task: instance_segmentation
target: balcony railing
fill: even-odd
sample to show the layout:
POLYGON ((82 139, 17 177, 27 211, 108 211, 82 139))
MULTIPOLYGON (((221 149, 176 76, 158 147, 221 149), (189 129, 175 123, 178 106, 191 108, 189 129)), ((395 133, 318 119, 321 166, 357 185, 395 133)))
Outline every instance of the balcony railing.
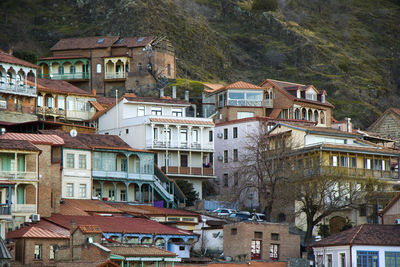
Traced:
POLYGON ((148 148, 164 148, 183 149, 189 149, 202 150, 200 149, 206 150, 210 150, 214 149, 213 145, 207 144, 200 145, 202 144, 196 142, 194 143, 181 142, 180 144, 176 142, 170 141, 164 141, 154 140, 153 143, 152 147, 150 143, 148 146, 148 148))
POLYGON ((3 80, 0 80, 0 93, 9 93, 27 96, 36 96, 36 88, 33 86, 29 86, 18 84, 11 82, 7 82, 3 80))
POLYGON ((213 176, 214 174, 213 168, 192 167, 184 167, 172 166, 168 166, 168 171, 165 166, 160 168, 162 169, 161 170, 168 175, 169 174, 175 174, 192 175, 209 176, 213 176))
POLYGON ((36 204, 13 204, 12 207, 12 212, 15 213, 36 213, 36 204))
POLYGON ((126 78, 126 73, 124 72, 119 72, 115 73, 106 73, 105 75, 105 79, 122 79, 126 78))
POLYGON ((40 74, 41 78, 48 78, 56 80, 71 80, 84 79, 88 79, 90 78, 90 74, 87 72, 76 72, 74 73, 66 73, 60 74, 56 73, 46 74, 40 74))
POLYGON ((49 115, 60 116, 65 116, 65 110, 56 108, 51 108, 44 106, 40 107, 37 107, 37 114, 49 115))
POLYGON ((28 172, 4 171, 0 171, 0 175, 2 178, 6 178, 12 180, 37 180, 37 173, 35 172, 28 172))
POLYGON ((264 102, 264 106, 267 108, 273 108, 273 103, 272 99, 265 99, 264 102))
POLYGON ((306 169, 308 168, 303 169, 303 175, 308 176, 319 175, 321 169, 322 174, 327 175, 342 175, 350 177, 360 177, 358 178, 369 177, 391 179, 399 179, 399 173, 396 171, 380 170, 376 170, 360 168, 352 168, 332 166, 324 166, 320 169, 315 169, 316 168, 306 169))
POLYGON ((153 175, 152 174, 142 173, 124 172, 120 171, 109 171, 93 170, 93 174, 92 174, 94 178, 106 178, 119 179, 123 178, 124 179, 141 180, 145 180, 147 181, 152 180, 153 175))
POLYGON ((230 99, 227 101, 227 105, 230 106, 247 106, 262 107, 263 105, 263 101, 261 100, 254 100, 236 99, 230 99))
POLYGON ((0 204, 0 215, 11 215, 11 209, 9 204, 0 204))

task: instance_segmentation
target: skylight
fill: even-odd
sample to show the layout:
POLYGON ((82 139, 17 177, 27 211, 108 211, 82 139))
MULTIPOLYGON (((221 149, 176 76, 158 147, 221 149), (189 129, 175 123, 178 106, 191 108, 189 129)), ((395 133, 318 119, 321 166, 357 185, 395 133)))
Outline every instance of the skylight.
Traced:
POLYGON ((102 38, 98 40, 97 43, 102 43, 104 40, 104 38, 102 38))

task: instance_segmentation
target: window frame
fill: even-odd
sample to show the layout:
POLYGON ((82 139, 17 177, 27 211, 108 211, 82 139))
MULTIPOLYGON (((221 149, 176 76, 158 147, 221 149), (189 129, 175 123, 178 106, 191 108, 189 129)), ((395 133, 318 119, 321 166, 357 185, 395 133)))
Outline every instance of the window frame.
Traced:
POLYGON ((87 196, 87 185, 85 184, 80 184, 79 187, 79 197, 82 198, 86 198, 87 196), (85 190, 82 190, 83 189, 85 190))
POLYGON ((66 197, 74 197, 74 183, 66 183, 66 197))
POLYGON ((42 260, 42 255, 43 257, 42 250, 42 244, 35 244, 34 247, 34 260, 42 260))
POLYGON ((233 138, 238 138, 238 128, 237 127, 233 127, 233 138))
POLYGON ((75 168, 75 154, 71 153, 67 153, 66 162, 66 168, 71 168, 71 169, 75 168))
POLYGON ((87 158, 86 156, 88 155, 84 154, 79 154, 79 159, 78 161, 79 169, 87 169, 87 158))

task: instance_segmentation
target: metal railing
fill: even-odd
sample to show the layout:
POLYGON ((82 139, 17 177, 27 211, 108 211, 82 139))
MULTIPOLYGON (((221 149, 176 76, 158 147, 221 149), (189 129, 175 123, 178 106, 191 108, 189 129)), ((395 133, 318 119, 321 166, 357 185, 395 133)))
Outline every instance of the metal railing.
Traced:
POLYGON ((228 99, 227 104, 229 106, 258 106, 262 107, 263 105, 263 101, 261 100, 254 100, 236 99, 228 99))
POLYGON ((169 174, 174 174, 193 175, 211 176, 215 175, 214 174, 213 168, 192 167, 184 167, 172 166, 168 166, 168 172, 167 169, 164 165, 162 168, 161 166, 161 170, 168 175, 169 174))
POLYGON ((121 79, 126 78, 126 73, 124 72, 119 72, 115 73, 106 73, 105 75, 105 79, 121 79))
POLYGON ((29 96, 36 96, 36 88, 33 86, 28 86, 23 84, 19 84, 12 82, 7 82, 3 80, 0 80, 0 92, 3 93, 9 93, 22 95, 29 96))
POLYGON ((213 145, 205 144, 201 145, 201 144, 196 142, 192 143, 183 142, 179 144, 177 142, 167 141, 163 141, 155 140, 153 142, 153 146, 149 145, 148 146, 148 147, 159 148, 166 148, 185 149, 194 149, 198 150, 203 149, 207 150, 214 149, 213 145))
POLYGON ((50 115, 65 116, 65 111, 64 109, 52 108, 51 108, 44 106, 40 107, 37 107, 36 112, 39 114, 50 115))
POLYGON ((11 215, 11 209, 9 204, 0 204, 0 215, 11 215))
POLYGON ((0 171, 0 175, 2 178, 6 178, 14 180, 37 180, 37 173, 35 172, 28 172, 10 171, 0 171))
POLYGON ((19 213, 36 213, 36 204, 13 204, 12 207, 12 212, 19 213))
POLYGON ((48 78, 56 80, 64 80, 83 79, 89 79, 90 77, 90 73, 86 72, 76 72, 74 73, 65 73, 61 74, 57 73, 45 74, 40 74, 41 78, 48 78))

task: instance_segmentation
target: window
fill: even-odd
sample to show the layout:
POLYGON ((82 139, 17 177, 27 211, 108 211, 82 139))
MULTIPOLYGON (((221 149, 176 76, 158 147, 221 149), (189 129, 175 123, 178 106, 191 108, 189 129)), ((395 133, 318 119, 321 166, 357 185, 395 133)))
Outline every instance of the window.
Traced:
POLYGON ((229 184, 228 179, 228 174, 226 173, 224 174, 223 175, 223 183, 224 187, 228 187, 229 184))
POLYGON ((172 111, 172 116, 181 117, 183 116, 183 112, 181 108, 173 108, 172 111))
POLYGON ((385 266, 387 267, 391 267, 400 266, 400 252, 385 252, 385 266))
POLYGON ((109 198, 113 200, 115 195, 115 193, 113 189, 110 189, 109 191, 109 195, 108 193, 109 198))
POLYGON ((233 161, 238 161, 238 149, 234 149, 233 152, 233 161))
POLYGON ((228 139, 228 130, 226 127, 224 130, 224 139, 228 139))
POLYGON ((256 232, 258 231, 254 232, 254 238, 258 239, 262 239, 263 235, 263 233, 261 232, 256 232))
POLYGON ((346 267, 346 254, 344 253, 340 253, 339 255, 340 265, 339 267, 346 267))
POLYGON ((187 129, 181 129, 180 132, 180 142, 185 144, 186 142, 187 144, 187 129))
POLYGON ((364 159, 364 169, 371 169, 371 159, 364 159))
POLYGON ((67 183, 66 186, 66 196, 69 197, 74 197, 74 184, 72 183, 67 183))
POLYGON ((367 209, 366 204, 361 204, 359 207, 359 216, 361 217, 365 217, 367 214, 367 209))
POLYGON ((348 167, 348 158, 344 156, 341 156, 340 159, 341 163, 341 167, 348 167))
POLYGON ((231 106, 262 106, 263 96, 263 92, 247 92, 233 91, 229 91, 228 94, 228 105, 231 106))
POLYGON ((153 138, 154 140, 158 140, 158 128, 154 128, 153 131, 153 138))
POLYGON ((74 154, 67 154, 67 168, 74 168, 74 154))
POLYGON ((332 156, 331 159, 331 166, 335 166, 334 167, 338 166, 338 157, 336 156, 332 156))
POLYGON ((192 142, 194 143, 198 143, 199 141, 199 131, 197 130, 193 130, 192 135, 192 142))
POLYGON ((237 235, 237 228, 231 228, 231 235, 237 235))
POLYGON ((279 244, 271 244, 270 247, 270 259, 273 260, 278 260, 279 258, 279 244))
POLYGON ((357 251, 357 267, 379 267, 378 252, 379 251, 357 251))
POLYGON ((326 262, 327 260, 326 267, 332 267, 332 254, 327 254, 326 257, 326 262))
POLYGON ((144 116, 145 114, 145 107, 144 106, 140 106, 138 107, 137 116, 144 116))
POLYGON ((121 190, 120 193, 120 201, 126 201, 126 190, 121 190))
POLYGON ((152 107, 151 112, 152 116, 153 115, 159 116, 162 115, 162 108, 160 107, 152 107))
POLYGON ((352 157, 351 160, 351 167, 353 168, 357 168, 357 164, 356 157, 352 157))
POLYGON ((211 129, 209 132, 209 142, 212 142, 213 140, 213 132, 211 129))
POLYGON ((237 112, 237 119, 241 119, 245 118, 254 117, 254 112, 237 112))
POLYGON ((127 172, 127 159, 121 159, 121 171, 123 172, 127 172))
POLYGON ((58 96, 57 99, 58 109, 64 110, 65 108, 65 97, 63 96, 58 96))
POLYGON ((102 71, 101 64, 97 64, 96 67, 96 69, 97 73, 101 73, 102 71))
POLYGON ((181 251, 185 251, 185 247, 186 246, 182 245, 180 246, 179 247, 180 252, 181 251))
POLYGON ((139 72, 143 70, 143 68, 142 63, 138 63, 138 70, 139 72))
POLYGON ((129 134, 129 129, 127 127, 126 132, 126 134, 129 134))
POLYGON ((54 107, 54 98, 52 97, 47 97, 47 107, 52 108, 54 107))
POLYGON ((239 128, 235 127, 233 129, 233 138, 237 138, 238 136, 238 129, 239 128))
POLYGON ((82 169, 86 169, 86 155, 79 155, 79 168, 82 169))
POLYGON ((167 68, 168 76, 171 76, 171 65, 169 64, 168 63, 167 68))
POLYGON ((306 92, 306 98, 307 100, 311 100, 315 101, 317 96, 315 93, 316 92, 306 92))
POLYGON ((37 243, 34 247, 34 259, 37 260, 41 260, 42 258, 42 245, 37 245, 37 243))
POLYGON ((87 194, 87 188, 86 184, 80 184, 79 189, 79 197, 82 198, 86 198, 87 194))
POLYGON ((280 237, 279 233, 271 233, 271 240, 274 240, 275 241, 280 239, 280 237))
POLYGON ((49 250, 49 258, 50 260, 54 260, 55 256, 55 250, 53 245, 50 245, 49 250))
POLYGON ((224 150, 224 163, 228 163, 228 150, 224 150))
POLYGON ((43 105, 43 96, 39 95, 37 98, 37 105, 38 107, 42 107, 43 105))

